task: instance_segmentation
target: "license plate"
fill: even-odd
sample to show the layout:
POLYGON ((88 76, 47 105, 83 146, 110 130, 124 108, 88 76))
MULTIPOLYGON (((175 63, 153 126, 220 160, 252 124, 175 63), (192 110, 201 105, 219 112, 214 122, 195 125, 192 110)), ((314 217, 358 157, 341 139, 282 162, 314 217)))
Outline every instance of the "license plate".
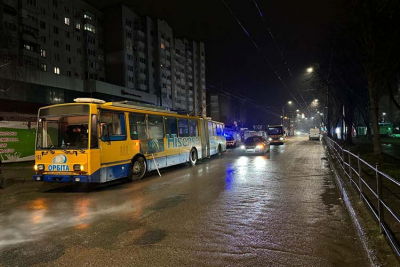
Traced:
POLYGON ((256 150, 252 149, 247 149, 247 152, 254 152, 256 150))

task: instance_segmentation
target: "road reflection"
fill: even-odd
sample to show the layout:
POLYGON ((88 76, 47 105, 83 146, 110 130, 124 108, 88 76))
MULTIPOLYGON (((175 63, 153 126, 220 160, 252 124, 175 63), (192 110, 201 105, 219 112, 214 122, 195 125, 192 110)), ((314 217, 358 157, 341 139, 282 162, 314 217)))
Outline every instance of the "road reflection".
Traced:
POLYGON ((107 214, 120 213, 129 213, 136 209, 132 202, 126 201, 121 204, 117 204, 110 202, 106 202, 103 200, 84 197, 71 202, 64 203, 58 202, 50 204, 50 200, 43 198, 37 198, 20 207, 9 214, 0 214, 0 249, 10 245, 32 241, 45 234, 71 227, 78 229, 87 229, 94 221, 107 214))

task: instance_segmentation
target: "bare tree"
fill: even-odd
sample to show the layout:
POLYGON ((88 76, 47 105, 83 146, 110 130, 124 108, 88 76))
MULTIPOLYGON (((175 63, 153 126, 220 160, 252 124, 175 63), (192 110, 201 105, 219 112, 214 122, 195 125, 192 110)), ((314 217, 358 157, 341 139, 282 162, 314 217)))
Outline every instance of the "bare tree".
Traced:
POLYGON ((346 10, 348 26, 352 28, 354 37, 357 41, 368 86, 369 97, 371 108, 372 122, 374 133, 374 154, 381 155, 382 150, 378 124, 379 116, 379 103, 383 93, 388 89, 388 82, 397 74, 396 71, 400 62, 399 44, 400 38, 400 32, 398 28, 400 13, 400 2, 396 0, 346 0, 345 5, 347 6, 346 10))

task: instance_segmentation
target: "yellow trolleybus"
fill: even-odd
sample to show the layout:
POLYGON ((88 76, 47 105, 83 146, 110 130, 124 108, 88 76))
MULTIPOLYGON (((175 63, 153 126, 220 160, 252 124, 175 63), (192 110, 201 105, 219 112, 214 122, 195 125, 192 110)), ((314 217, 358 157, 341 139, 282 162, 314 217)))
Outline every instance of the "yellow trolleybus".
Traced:
POLYGON ((195 165, 198 159, 209 157, 226 151, 226 140, 224 136, 224 124, 207 118, 179 115, 175 112, 165 110, 159 107, 129 102, 111 102, 107 103, 101 100, 89 98, 77 98, 74 103, 56 105, 40 108, 38 114, 38 127, 36 140, 34 181, 59 182, 101 183, 126 177, 130 180, 139 180, 148 172, 153 170, 183 163, 195 165))

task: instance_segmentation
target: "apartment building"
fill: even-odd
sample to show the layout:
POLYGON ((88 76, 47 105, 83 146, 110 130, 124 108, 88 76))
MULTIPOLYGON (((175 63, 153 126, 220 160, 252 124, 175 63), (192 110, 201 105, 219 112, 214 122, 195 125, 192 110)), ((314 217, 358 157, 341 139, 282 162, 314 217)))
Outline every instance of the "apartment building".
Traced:
POLYGON ((174 37, 173 30, 166 21, 138 15, 129 6, 117 5, 101 11, 81 0, 0 0, 0 62, 0 99, 8 100, 7 110, 16 112, 29 113, 35 112, 39 106, 73 101, 77 97, 96 97, 109 101, 128 100, 159 105, 175 110, 188 111, 205 115, 206 100, 205 95, 205 52, 203 43, 174 37))

